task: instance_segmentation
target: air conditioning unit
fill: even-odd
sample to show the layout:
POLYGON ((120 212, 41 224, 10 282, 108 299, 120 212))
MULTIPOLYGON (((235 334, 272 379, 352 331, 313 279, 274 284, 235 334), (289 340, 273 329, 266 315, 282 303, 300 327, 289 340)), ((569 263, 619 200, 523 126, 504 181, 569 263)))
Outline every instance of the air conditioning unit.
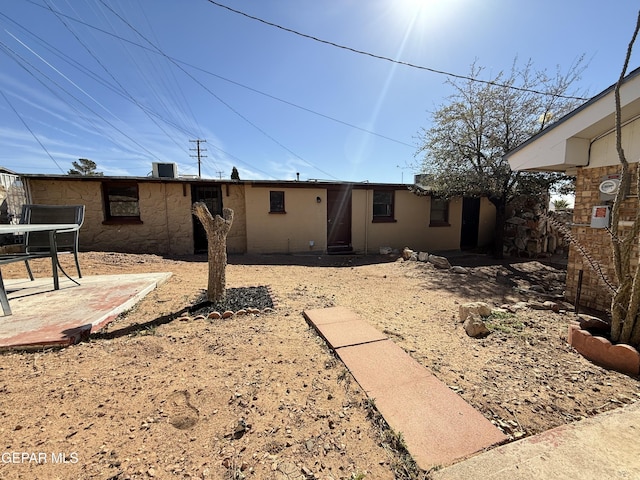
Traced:
POLYGON ((177 167, 177 163, 170 163, 152 162, 152 176, 162 178, 177 178, 178 174, 177 167))

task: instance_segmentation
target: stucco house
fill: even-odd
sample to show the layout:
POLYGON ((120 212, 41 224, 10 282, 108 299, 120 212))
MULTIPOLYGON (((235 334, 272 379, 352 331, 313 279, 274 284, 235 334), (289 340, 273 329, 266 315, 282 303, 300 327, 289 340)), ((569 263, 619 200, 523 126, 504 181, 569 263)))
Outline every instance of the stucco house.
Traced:
MULTIPOLYGON (((617 190, 617 179, 621 171, 616 148, 614 84, 506 155, 512 170, 549 171, 561 171, 576 177, 576 191, 572 234, 584 246, 603 268, 610 280, 615 280, 611 257, 611 238, 604 227, 609 225, 609 211, 617 190)), ((640 158, 640 69, 636 69, 626 76, 621 87, 621 102, 622 144, 628 161, 632 163, 632 185, 621 210, 620 228, 628 228, 638 209, 638 193, 635 188, 638 162, 640 158)), ((572 247, 569 252, 566 297, 571 300, 575 299, 578 286, 579 272, 583 270, 583 279, 580 304, 603 312, 609 309, 611 297, 576 248, 572 247)))
POLYGON ((425 251, 459 250, 461 245, 469 247, 489 245, 493 237, 495 210, 487 199, 469 199, 455 198, 446 202, 414 194, 403 184, 391 184, 309 181, 217 180, 174 177, 126 177, 47 175, 30 174, 21 176, 26 189, 28 202, 42 204, 82 204, 86 206, 85 220, 80 235, 80 250, 93 250, 180 255, 206 251, 206 236, 197 219, 191 215, 191 205, 197 201, 204 201, 212 212, 220 213, 225 206, 235 210, 234 222, 227 240, 229 253, 332 253, 349 252, 367 254, 379 252, 380 247, 402 248, 406 246, 425 251))

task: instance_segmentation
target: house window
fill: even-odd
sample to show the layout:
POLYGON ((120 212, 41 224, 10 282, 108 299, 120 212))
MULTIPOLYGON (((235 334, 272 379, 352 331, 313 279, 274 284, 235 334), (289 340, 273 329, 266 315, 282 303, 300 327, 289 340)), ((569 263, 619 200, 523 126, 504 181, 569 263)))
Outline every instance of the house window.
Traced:
POLYGON ((284 195, 285 191, 270 191, 270 209, 269 213, 286 213, 285 210, 284 195))
POLYGON ((374 190, 373 197, 373 221, 377 222, 394 221, 394 190, 374 190))
POLYGON ((448 220, 449 210, 449 201, 445 199, 441 199, 432 197, 431 199, 430 216, 430 226, 449 226, 448 220))
POLYGON ((124 223, 131 222, 140 223, 140 214, 139 203, 138 184, 134 182, 105 182, 103 184, 105 219, 105 223, 124 223))

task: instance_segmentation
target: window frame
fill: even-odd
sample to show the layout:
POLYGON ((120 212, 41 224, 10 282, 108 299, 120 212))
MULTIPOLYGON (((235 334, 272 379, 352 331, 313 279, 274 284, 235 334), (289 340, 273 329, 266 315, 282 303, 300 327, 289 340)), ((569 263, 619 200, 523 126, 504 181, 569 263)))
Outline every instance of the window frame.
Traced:
POLYGON ((126 181, 118 181, 116 182, 102 182, 104 218, 103 224, 141 224, 143 223, 140 216, 140 203, 139 186, 138 182, 126 181), (111 204, 110 195, 114 194, 109 190, 121 187, 135 188, 135 202, 131 201, 130 203, 135 203, 137 206, 138 215, 114 215, 111 211, 111 204))
POLYGON ((383 223, 396 222, 395 215, 395 190, 391 189, 373 189, 372 208, 372 223, 383 223), (376 195, 382 193, 391 195, 388 203, 376 203, 376 195), (376 205, 388 205, 388 210, 389 210, 387 214, 376 214, 376 205))
POLYGON ((429 227, 441 227, 450 226, 449 219, 450 204, 450 200, 436 197, 431 197, 430 206, 430 212, 429 227), (441 203, 445 206, 441 209, 437 209, 436 211, 442 211, 444 219, 438 219, 434 220, 434 205, 441 203))
POLYGON ((285 191, 281 190, 269 190, 269 214, 286 214, 285 205, 285 191), (281 200, 274 198, 274 194, 281 195, 281 200))

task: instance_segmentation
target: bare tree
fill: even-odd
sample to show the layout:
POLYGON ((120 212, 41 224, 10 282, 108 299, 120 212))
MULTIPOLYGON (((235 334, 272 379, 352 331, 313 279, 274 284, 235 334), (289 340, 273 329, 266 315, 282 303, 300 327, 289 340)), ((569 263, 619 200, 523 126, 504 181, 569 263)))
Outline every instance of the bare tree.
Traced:
POLYGON ((192 211, 202 224, 206 233, 208 244, 208 265, 209 269, 208 280, 207 299, 212 302, 219 302, 224 301, 226 292, 226 269, 227 263, 226 242, 227 236, 233 222, 234 212, 228 208, 223 208, 223 216, 217 215, 213 216, 204 202, 197 202, 193 204, 192 211))

